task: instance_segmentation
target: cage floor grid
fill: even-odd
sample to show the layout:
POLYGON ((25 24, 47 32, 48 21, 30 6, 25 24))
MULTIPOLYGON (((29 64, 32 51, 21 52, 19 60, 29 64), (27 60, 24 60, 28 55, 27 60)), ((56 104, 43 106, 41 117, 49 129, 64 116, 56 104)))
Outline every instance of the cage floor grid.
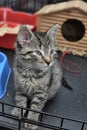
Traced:
MULTIPOLYGON (((39 128, 39 130, 48 130, 61 128, 61 130, 87 130, 87 68, 87 58, 84 58, 76 56, 71 55, 67 55, 65 58, 77 64, 82 68, 82 72, 79 74, 73 74, 68 72, 64 70, 64 76, 66 80, 74 90, 72 91, 71 91, 67 89, 62 86, 61 87, 54 98, 46 104, 45 108, 42 110, 46 113, 40 114, 43 115, 41 120, 42 124, 41 123, 38 125, 42 125, 39 128), (52 114, 50 115, 50 117, 48 113, 52 114), (47 123, 47 128, 46 126, 47 123), (45 128, 44 126, 45 124, 45 128), (64 128, 66 129, 63 129, 64 128)), ((15 90, 13 78, 13 73, 12 71, 8 85, 6 94, 5 95, 0 101, 1 102, 0 105, 0 126, 2 126, 0 129, 2 129, 3 126, 7 128, 10 129, 17 129, 18 126, 18 130, 23 129, 24 130, 23 125, 23 121, 24 123, 26 120, 22 118, 23 119, 15 119, 11 116, 10 116, 12 108, 11 106, 3 104, 4 103, 11 104, 15 105, 15 101, 14 98, 15 94, 15 90), (20 124, 21 126, 21 128, 20 129, 20 124), (20 123, 21 122, 22 122, 21 124, 20 123)), ((7 55, 11 68, 13 68, 13 62, 15 55, 13 51, 2 49, 0 49, 0 51, 1 51, 7 55)), ((59 57, 61 54, 62 53, 59 53, 59 57)), ((68 65, 67 66, 68 68, 68 65)))

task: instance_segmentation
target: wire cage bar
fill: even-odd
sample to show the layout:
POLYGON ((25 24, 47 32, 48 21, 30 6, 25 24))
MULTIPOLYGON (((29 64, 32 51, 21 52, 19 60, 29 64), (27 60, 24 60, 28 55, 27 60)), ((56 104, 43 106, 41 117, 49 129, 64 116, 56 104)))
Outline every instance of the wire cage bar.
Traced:
MULTIPOLYGON (((63 2, 68 1, 70 0, 37 0, 39 1, 35 0, 0 0, 0 6, 3 6, 10 7, 14 10, 19 11, 23 11, 31 13, 34 13, 40 9, 44 6, 48 4, 55 4, 59 2, 63 2)), ((86 2, 87 2, 87 0, 82 0, 86 2)))
POLYGON ((35 0, 0 0, 0 6, 3 6, 10 7, 14 10, 19 11, 23 11, 28 12, 31 13, 29 12, 33 13, 37 11, 45 5, 59 2, 68 1, 66 0, 37 0, 39 1, 35 0))
POLYGON ((1 108, 0 113, 0 117, 5 117, 6 120, 11 119, 18 122, 18 125, 15 126, 15 125, 12 126, 9 122, 9 124, 5 122, 5 124, 1 124, 0 122, 0 125, 3 129, 5 126, 6 130, 8 129, 15 130, 13 129, 20 130, 24 128, 22 124, 22 127, 21 124, 25 123, 25 122, 36 125, 42 127, 49 128, 51 130, 71 130, 73 129, 69 129, 66 127, 65 129, 64 124, 65 121, 69 121, 70 123, 74 122, 75 123, 79 123, 80 125, 80 129, 78 130, 85 130, 84 127, 85 129, 85 125, 87 125, 87 121, 76 120, 67 118, 66 117, 62 117, 57 115, 52 114, 40 111, 36 111, 28 109, 29 108, 18 107, 18 106, 6 103, 0 102, 0 106, 1 108), (23 115, 23 110, 25 110, 29 112, 30 111, 37 112, 35 113, 40 113, 40 120, 38 121, 36 121, 28 119, 24 116, 23 115), (7 107, 11 107, 13 109, 15 107, 21 110, 21 116, 19 117, 15 116, 10 113, 6 112, 5 109, 7 107), (61 123, 57 123, 60 125, 55 124, 57 125, 52 125, 54 124, 44 122, 43 117, 46 116, 49 118, 55 118, 61 121, 59 122, 61 123))

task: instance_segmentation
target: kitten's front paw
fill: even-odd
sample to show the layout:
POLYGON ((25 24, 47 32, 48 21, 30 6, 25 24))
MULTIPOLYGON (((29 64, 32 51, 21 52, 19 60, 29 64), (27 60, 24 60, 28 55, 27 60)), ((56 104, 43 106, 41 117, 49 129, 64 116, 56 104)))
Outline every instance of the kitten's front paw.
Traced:
MULTIPOLYGON (((11 114, 19 117, 22 116, 21 113, 21 109, 19 108, 14 108, 11 113, 13 113, 11 114)), ((23 109, 23 116, 25 112, 23 109)))
POLYGON ((26 123, 25 124, 25 128, 29 129, 30 130, 37 130, 38 128, 38 126, 32 124, 26 123))

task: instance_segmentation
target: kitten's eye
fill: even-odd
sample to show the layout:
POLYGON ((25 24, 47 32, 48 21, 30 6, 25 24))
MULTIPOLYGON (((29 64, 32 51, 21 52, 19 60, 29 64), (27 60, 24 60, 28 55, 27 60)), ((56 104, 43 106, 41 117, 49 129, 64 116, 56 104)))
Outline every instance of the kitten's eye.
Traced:
POLYGON ((34 53, 32 52, 34 51, 30 51, 26 52, 22 52, 21 51, 22 55, 26 55, 34 53))
POLYGON ((29 54, 33 53, 33 51, 29 51, 29 52, 26 53, 29 54))
POLYGON ((56 51, 53 49, 51 51, 50 49, 50 54, 52 54, 56 51))
POLYGON ((42 55, 40 51, 35 51, 36 54, 40 56, 42 55))

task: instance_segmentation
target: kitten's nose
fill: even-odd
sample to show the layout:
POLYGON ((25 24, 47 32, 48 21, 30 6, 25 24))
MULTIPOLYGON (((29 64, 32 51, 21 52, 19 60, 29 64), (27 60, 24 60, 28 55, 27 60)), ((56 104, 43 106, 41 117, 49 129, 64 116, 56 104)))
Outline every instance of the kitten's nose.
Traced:
POLYGON ((44 61, 48 64, 46 65, 49 65, 51 61, 51 58, 49 57, 44 57, 44 61))

